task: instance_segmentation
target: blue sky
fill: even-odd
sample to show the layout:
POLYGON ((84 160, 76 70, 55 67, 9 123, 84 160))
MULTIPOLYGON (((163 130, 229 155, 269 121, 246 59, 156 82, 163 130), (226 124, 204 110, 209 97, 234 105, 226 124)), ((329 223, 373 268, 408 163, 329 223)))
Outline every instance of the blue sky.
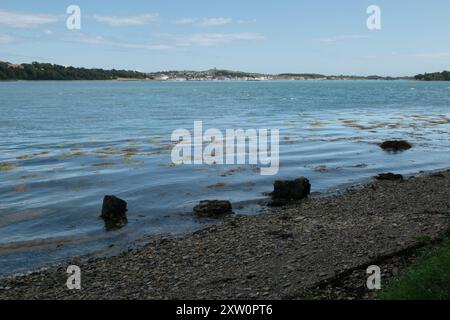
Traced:
POLYGON ((107 1, 95 0, 59 0, 47 1, 25 0, 0 0, 0 59, 17 63, 38 61, 78 66, 133 69, 143 71, 173 70, 177 69, 202 70, 215 67, 237 70, 271 73, 294 72, 310 72, 327 74, 386 75, 406 75, 450 69, 450 1, 446 0, 373 0, 369 1, 361 0, 280 0, 276 1, 238 0, 219 1, 215 0, 150 0, 107 1), (369 5, 378 5, 381 9, 382 30, 367 30, 366 21, 369 15, 365 12, 369 5), (66 26, 67 6, 77 4, 81 9, 81 30, 68 30, 66 26))

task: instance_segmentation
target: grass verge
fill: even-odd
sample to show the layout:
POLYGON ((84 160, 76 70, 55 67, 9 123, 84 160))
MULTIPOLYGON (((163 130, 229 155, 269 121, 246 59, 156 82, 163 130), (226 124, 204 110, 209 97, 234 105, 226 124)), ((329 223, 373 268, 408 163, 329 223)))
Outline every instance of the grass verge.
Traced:
POLYGON ((395 279, 384 289, 378 294, 377 298, 384 300, 446 300, 450 299, 450 223, 446 233, 446 238, 439 247, 429 250, 423 250, 413 265, 406 269, 399 277, 395 279))

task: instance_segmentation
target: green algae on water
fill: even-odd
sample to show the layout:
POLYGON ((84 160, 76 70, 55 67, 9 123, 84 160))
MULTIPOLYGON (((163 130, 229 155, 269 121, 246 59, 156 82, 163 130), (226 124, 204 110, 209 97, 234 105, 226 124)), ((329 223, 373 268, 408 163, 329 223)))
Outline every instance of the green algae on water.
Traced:
POLYGON ((0 172, 6 172, 15 170, 16 166, 14 163, 10 162, 0 162, 0 172))

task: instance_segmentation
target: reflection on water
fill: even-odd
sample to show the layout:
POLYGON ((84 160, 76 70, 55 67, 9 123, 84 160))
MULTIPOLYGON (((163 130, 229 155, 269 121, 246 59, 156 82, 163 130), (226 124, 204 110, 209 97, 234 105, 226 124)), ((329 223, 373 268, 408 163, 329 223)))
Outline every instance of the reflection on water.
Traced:
POLYGON ((121 248, 145 235, 182 232, 198 228, 204 223, 187 214, 198 201, 206 199, 230 199, 240 213, 256 213, 260 209, 253 201, 267 197, 263 193, 271 191, 273 179, 292 178, 304 175, 310 178, 314 192, 324 192, 346 184, 358 182, 385 171, 407 174, 448 167, 450 111, 450 90, 447 83, 364 81, 289 82, 158 83, 152 82, 34 82, 0 83, 0 233, 0 274, 29 269, 70 256, 121 248), (218 165, 173 166, 170 158, 172 130, 185 128, 191 131, 195 120, 202 120, 204 128, 232 129, 280 128, 280 173, 274 177, 260 175, 258 166, 218 165), (127 200, 129 207, 129 224, 120 231, 106 232, 98 217, 104 194, 114 194, 127 200), (414 144, 413 149, 397 154, 383 152, 376 144, 387 139, 405 139, 414 144))

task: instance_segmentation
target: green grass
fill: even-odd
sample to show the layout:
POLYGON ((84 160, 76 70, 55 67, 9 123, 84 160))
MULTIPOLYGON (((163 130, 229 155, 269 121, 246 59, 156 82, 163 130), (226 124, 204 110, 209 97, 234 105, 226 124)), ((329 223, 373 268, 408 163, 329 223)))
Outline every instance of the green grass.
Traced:
POLYGON ((446 233, 446 238, 440 246, 431 250, 423 250, 414 264, 403 272, 398 278, 393 280, 387 287, 378 294, 378 299, 393 300, 446 300, 450 299, 450 223, 446 233))
POLYGON ((419 237, 418 236, 417 240, 419 243, 425 245, 430 243, 432 239, 430 239, 432 238, 426 235, 424 235, 419 237))

